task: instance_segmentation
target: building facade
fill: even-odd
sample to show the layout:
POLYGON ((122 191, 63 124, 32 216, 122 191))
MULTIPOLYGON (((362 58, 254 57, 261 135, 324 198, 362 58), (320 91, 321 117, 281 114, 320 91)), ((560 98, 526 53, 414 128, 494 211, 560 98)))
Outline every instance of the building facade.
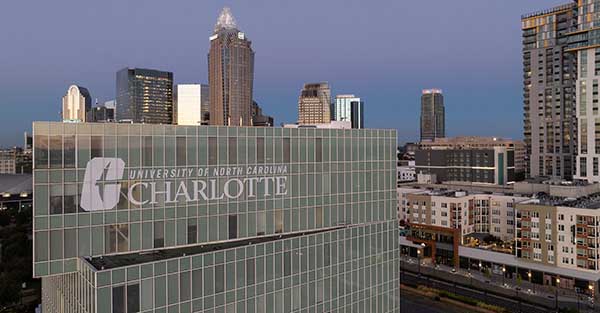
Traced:
POLYGON ((445 138, 445 110, 442 91, 438 89, 427 89, 422 91, 421 102, 420 131, 420 141, 434 140, 437 138, 445 138))
POLYGON ((209 87, 205 84, 177 84, 175 92, 175 124, 180 125, 208 125, 210 116, 208 102, 209 104, 209 97, 208 93, 209 87))
POLYGON ((210 38, 210 51, 208 56, 209 93, 210 101, 210 125, 251 126, 252 120, 254 57, 254 52, 251 47, 251 42, 244 33, 238 30, 235 20, 229 8, 224 7, 215 26, 213 34, 210 38))
POLYGON ((87 117, 87 121, 96 123, 99 122, 115 122, 115 109, 113 108, 108 107, 104 106, 96 106, 98 107, 94 107, 89 111, 88 112, 87 117))
POLYGON ((555 178, 571 179, 575 174, 575 167, 577 151, 577 124, 575 104, 575 96, 577 73, 577 63, 575 54, 567 52, 567 34, 576 30, 577 19, 575 2, 546 10, 525 15, 521 18, 523 43, 524 111, 524 135, 528 158, 527 167, 527 177, 549 176, 555 178))
POLYGON ((86 88, 79 86, 75 85, 71 85, 68 90, 66 94, 62 99, 62 120, 65 122, 86 122, 86 116, 87 112, 91 109, 91 97, 89 92, 86 88))
POLYGON ((415 152, 415 160, 418 173, 435 176, 436 182, 463 182, 504 185, 514 182, 518 176, 523 176, 524 166, 524 148, 522 142, 509 139, 493 137, 461 136, 463 137, 438 138, 431 141, 422 141, 415 152))
POLYGON ((364 128, 364 102, 359 98, 352 95, 336 95, 334 106, 332 111, 333 115, 333 120, 340 121, 351 121, 352 125, 352 128, 364 128))
POLYGON ((600 196, 596 194, 585 199, 576 200, 534 199, 517 205, 517 231, 516 235, 517 251, 517 257, 532 262, 559 267, 596 272, 600 270, 600 258, 598 237, 600 233, 600 196))
POLYGON ((331 122, 331 93, 330 88, 327 82, 322 82, 320 83, 309 83, 304 85, 299 98, 298 107, 298 124, 326 124, 331 122))
POLYGON ((136 123, 157 124, 173 124, 173 73, 150 69, 132 68, 125 68, 117 72, 116 77, 116 97, 117 107, 116 114, 119 121, 136 123))
POLYGON ((252 112, 252 114, 253 126, 264 127, 274 127, 275 122, 273 117, 268 115, 264 114, 262 109, 256 101, 253 101, 252 112))
POLYGON ((396 218, 395 169, 396 131, 389 130, 293 129, 101 123, 71 124, 36 122, 34 126, 34 276, 42 278, 43 312, 261 312, 321 311, 334 312, 399 312, 398 231, 396 218))
POLYGON ((515 205, 530 199, 526 197, 500 194, 469 193, 462 191, 434 190, 427 190, 411 188, 398 188, 399 208, 398 212, 399 220, 411 225, 415 224, 422 225, 458 229, 461 236, 460 242, 463 243, 464 237, 473 234, 488 234, 498 238, 503 241, 512 242, 515 237, 515 205))

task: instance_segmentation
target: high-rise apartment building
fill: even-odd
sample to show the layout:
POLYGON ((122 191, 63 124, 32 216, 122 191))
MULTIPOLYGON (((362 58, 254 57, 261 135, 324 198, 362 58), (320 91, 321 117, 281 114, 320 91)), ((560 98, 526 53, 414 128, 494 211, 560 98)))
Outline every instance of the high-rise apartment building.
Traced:
POLYGON ((445 137, 445 111, 442 91, 438 89, 427 89, 422 91, 421 102, 420 131, 420 141, 432 140, 445 137))
POLYGON ((304 85, 299 98, 298 111, 298 124, 323 124, 331 122, 331 93, 330 88, 327 82, 323 82, 319 83, 309 83, 304 85))
POLYGON ((210 38, 210 51, 208 55, 208 64, 210 108, 210 125, 247 126, 253 125, 252 120, 253 86, 254 62, 254 52, 251 47, 251 42, 244 33, 238 30, 235 20, 229 8, 224 7, 215 26, 213 34, 210 38))
POLYGON ((576 97, 573 109, 576 113, 577 139, 573 138, 577 143, 576 173, 575 178, 594 182, 600 182, 600 114, 599 105, 600 57, 600 48, 598 48, 598 28, 600 24, 600 7, 595 1, 581 0, 576 3, 566 7, 574 7, 577 14, 572 19, 578 21, 576 29, 572 29, 568 35, 566 51, 577 58, 572 67, 577 67, 577 74, 574 86, 576 97))
POLYGON ((114 123, 68 124, 37 122, 33 124, 34 146, 34 186, 33 273, 42 280, 42 305, 44 313, 63 312, 99 313, 147 312, 328 312, 346 311, 384 313, 399 313, 399 253, 395 167, 396 130, 352 130, 299 128, 186 126, 114 123))
POLYGON ((173 124, 173 73, 150 69, 132 68, 125 68, 117 72, 116 77, 116 98, 117 106, 116 115, 119 121, 127 121, 135 123, 158 124, 173 124))
POLYGON ((546 176, 556 178, 568 179, 573 178, 575 165, 577 126, 575 103, 575 84, 577 68, 576 55, 567 51, 567 34, 576 30, 576 4, 572 3, 522 16, 524 97, 524 135, 528 158, 527 173, 529 177, 546 176))
POLYGON ((175 92, 175 121, 177 125, 208 125, 209 119, 208 95, 209 87, 205 84, 177 84, 175 92))
POLYGON ((340 121, 350 121, 352 125, 352 128, 364 128, 364 102, 360 98, 353 95, 336 95, 334 106, 332 111, 333 115, 333 120, 340 121))
POLYGON ((66 94, 62 99, 62 120, 65 122, 86 122, 86 114, 91 108, 91 97, 89 92, 86 88, 79 86, 75 85, 71 85, 68 90, 66 94))

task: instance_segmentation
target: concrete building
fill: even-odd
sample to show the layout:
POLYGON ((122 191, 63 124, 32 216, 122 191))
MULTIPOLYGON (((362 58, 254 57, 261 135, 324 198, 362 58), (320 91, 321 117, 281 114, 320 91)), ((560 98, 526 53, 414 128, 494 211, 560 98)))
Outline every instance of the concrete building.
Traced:
POLYGON ((420 141, 434 140, 437 138, 445 138, 445 110, 442 91, 439 89, 426 89, 422 91, 421 102, 420 131, 420 141))
POLYGON ((364 102, 360 98, 353 95, 337 95, 334 102, 332 111, 333 115, 333 120, 340 121, 351 121, 352 125, 352 128, 364 128, 364 102))
POLYGON ((405 182, 409 182, 416 181, 417 178, 416 173, 415 162, 413 161, 407 161, 407 165, 397 166, 397 176, 398 184, 404 183, 405 182))
POLYGON ((330 123, 331 119, 331 93, 330 88, 327 82, 323 82, 319 83, 309 83, 304 85, 299 98, 298 107, 298 124, 323 124, 330 123))
POLYGON ((532 262, 559 267, 596 272, 600 271, 600 244, 598 240, 600 233, 600 194, 593 195, 578 199, 555 197, 539 197, 517 205, 517 231, 516 235, 517 251, 517 257, 532 262))
POLYGON ((525 15, 521 19, 523 46, 523 54, 524 138, 528 156, 527 169, 527 177, 549 176, 553 178, 570 179, 575 175, 575 157, 577 153, 577 124, 575 102, 575 96, 577 72, 577 63, 575 54, 567 52, 567 34, 577 30, 576 2, 525 15))
POLYGON ((153 124, 173 124, 173 73, 150 69, 132 68, 125 68, 117 72, 116 77, 116 87, 117 93, 116 98, 117 106, 116 115, 119 121, 126 122, 153 124))
POLYGON ((432 141, 423 141, 415 153, 415 159, 417 173, 426 174, 434 174, 437 182, 465 182, 487 184, 505 185, 515 181, 515 142, 511 140, 494 138, 476 137, 457 137, 453 138, 436 139, 432 141))
POLYGON ((111 123, 70 124, 38 122, 33 124, 34 146, 33 273, 42 280, 42 304, 44 312, 82 312, 105 313, 132 312, 272 312, 315 311, 399 312, 399 254, 395 183, 395 152, 397 136, 395 130, 351 130, 299 128, 187 126, 111 123), (361 164, 371 164, 370 169, 361 169, 361 164))
POLYGON ((251 42, 244 33, 238 30, 236 22, 229 8, 225 7, 218 18, 213 34, 210 38, 210 51, 208 55, 208 62, 210 117, 210 125, 251 126, 252 120, 254 57, 254 52, 251 47, 251 42))
POLYGON ((86 122, 86 114, 91 108, 91 97, 89 92, 86 88, 79 86, 75 85, 71 85, 68 90, 66 94, 62 99, 62 118, 63 122, 86 122))
POLYGON ((17 160, 16 150, 14 149, 2 149, 4 150, 0 150, 0 174, 16 174, 17 160))
POLYGON ((402 223, 411 225, 415 224, 458 229, 461 236, 460 243, 465 243, 465 238, 471 235, 482 234, 489 234, 503 241, 514 241, 515 218, 514 210, 515 204, 530 199, 527 197, 499 194, 471 193, 463 191, 418 189, 414 188, 397 188, 399 202, 398 211, 399 219, 402 223))
POLYGON ((209 86, 205 84, 177 84, 175 91, 175 124, 180 125, 208 125, 210 113, 209 104, 209 86))

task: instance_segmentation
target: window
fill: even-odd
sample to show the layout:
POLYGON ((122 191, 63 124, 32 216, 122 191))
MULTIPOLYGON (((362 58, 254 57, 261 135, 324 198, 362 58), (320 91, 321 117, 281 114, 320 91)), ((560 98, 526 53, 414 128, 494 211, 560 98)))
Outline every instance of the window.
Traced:
POLYGON ((185 166, 186 164, 186 156, 187 150, 186 143, 187 145, 186 138, 186 137, 185 137, 180 136, 176 137, 176 165, 179 166, 185 166))
POLYGON ((62 185, 58 184, 54 184, 50 186, 50 214, 62 214, 63 212, 63 190, 62 185))
POLYGON ((137 284, 127 285, 127 297, 126 295, 127 303, 127 313, 131 313, 138 312, 140 311, 139 294, 139 285, 137 284))
POLYGON ((215 275, 214 279, 215 285, 215 293, 225 292, 224 291, 225 289, 224 266, 223 264, 215 266, 215 275))
POLYGON ((164 247, 164 222, 160 221, 158 222, 154 222, 154 248, 157 248, 164 247))
POLYGON ((237 238, 237 216, 235 215, 229 215, 229 239, 233 239, 237 238))
POLYGON ((291 146, 290 142, 290 138, 283 138, 283 162, 285 163, 289 163, 290 161, 291 146))
POLYGON ((217 138, 215 137, 209 137, 208 140, 208 151, 209 155, 208 162, 209 165, 216 165, 218 160, 218 156, 217 138))
POLYGON ((276 210, 275 213, 275 233, 282 233, 283 231, 284 224, 283 219, 283 211, 281 210, 276 210))
POLYGON ((112 288, 112 312, 115 313, 126 313, 125 304, 125 290, 124 286, 117 286, 112 288))
POLYGON ((64 147, 64 167, 67 168, 74 168, 75 166, 76 159, 75 136, 73 135, 71 136, 66 136, 63 138, 64 142, 63 141, 64 147))
POLYGON ((62 157, 63 150, 62 141, 62 136, 58 135, 53 135, 55 136, 50 136, 50 167, 53 168, 60 168, 63 166, 62 157))
POLYGON ((264 211, 259 211, 261 212, 257 212, 257 235, 265 235, 266 231, 266 215, 264 211))
POLYGON ((315 162, 319 163, 322 162, 323 157, 322 144, 322 138, 316 138, 315 141, 315 162))
POLYGON ((152 166, 153 148, 153 143, 152 136, 144 136, 142 140, 142 146, 143 144, 142 151, 142 162, 143 166, 152 166))
POLYGON ((260 137, 257 137, 256 140, 256 152, 257 156, 256 158, 256 162, 260 164, 265 162, 265 155, 264 138, 260 137))
POLYGON ((237 162, 237 138, 235 137, 229 137, 228 144, 228 158, 229 164, 236 164, 237 162))
POLYGON ((197 239, 197 222, 195 218, 189 218, 188 220, 187 233, 188 240, 188 244, 191 244, 196 243, 197 239))

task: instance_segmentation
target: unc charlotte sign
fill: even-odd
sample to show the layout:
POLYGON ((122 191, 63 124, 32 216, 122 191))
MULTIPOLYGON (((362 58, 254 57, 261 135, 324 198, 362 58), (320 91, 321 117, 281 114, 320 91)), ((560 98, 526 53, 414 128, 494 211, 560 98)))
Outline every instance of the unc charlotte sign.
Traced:
MULTIPOLYGON (((260 185, 262 197, 287 195, 287 165, 266 165, 264 166, 242 166, 203 168, 194 168, 130 169, 126 178, 137 181, 130 185, 125 196, 129 202, 135 205, 143 205, 160 203, 157 199, 160 195, 164 196, 164 204, 175 203, 183 199, 187 202, 227 199, 236 199, 244 195, 249 199, 257 197, 260 185), (150 199, 140 199, 136 189, 141 189, 150 194, 150 199), (229 177, 220 188, 218 177, 229 177), (154 180, 168 179, 177 181, 155 181, 154 180), (245 175, 252 177, 239 177, 245 175), (186 183, 190 180, 191 184, 186 183)), ((85 171, 80 203, 81 208, 86 211, 110 210, 118 205, 121 191, 121 183, 125 169, 125 162, 119 158, 103 158, 99 157, 88 161, 85 171)))

